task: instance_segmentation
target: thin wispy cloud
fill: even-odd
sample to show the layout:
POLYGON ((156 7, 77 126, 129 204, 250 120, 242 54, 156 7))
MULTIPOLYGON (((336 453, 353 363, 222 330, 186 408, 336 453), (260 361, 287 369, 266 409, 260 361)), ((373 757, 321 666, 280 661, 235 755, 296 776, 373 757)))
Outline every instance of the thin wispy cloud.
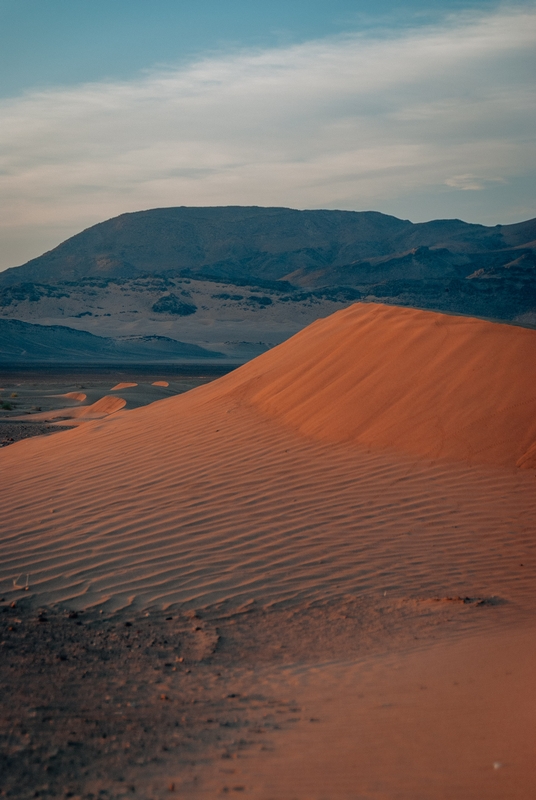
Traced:
MULTIPOLYGON (((391 33, 346 36, 277 49, 215 56, 179 69, 154 72, 132 82, 92 84, 27 94, 0 104, 0 167, 1 225, 9 245, 2 266, 13 265, 14 239, 23 241, 21 252, 46 229, 72 232, 123 211, 167 205, 251 204, 388 210, 413 219, 424 197, 431 217, 441 215, 441 209, 462 195, 485 197, 534 174, 536 95, 533 78, 536 47, 536 10, 505 8, 490 15, 453 17, 441 26, 391 33)), ((483 202, 481 220, 495 209, 483 202)), ((529 196, 519 199, 519 208, 531 205, 529 196)))

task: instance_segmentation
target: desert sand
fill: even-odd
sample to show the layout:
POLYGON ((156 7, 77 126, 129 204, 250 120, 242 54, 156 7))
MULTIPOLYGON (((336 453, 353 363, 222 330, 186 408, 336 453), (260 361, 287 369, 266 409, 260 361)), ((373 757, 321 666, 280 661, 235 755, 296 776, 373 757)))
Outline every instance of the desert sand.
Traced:
MULTIPOLYGON (((206 386, 132 410, 123 409, 60 434, 21 441, 1 451, 3 521, 0 542, 3 642, 14 667, 6 679, 14 698, 24 696, 40 724, 12 722, 10 773, 31 769, 42 796, 65 790, 81 796, 126 796, 133 785, 138 796, 210 798, 239 792, 259 800, 354 800, 358 798, 532 798, 535 782, 536 702, 534 609, 536 505, 536 332, 474 319, 371 304, 357 304, 313 325, 243 367, 206 386), (114 739, 85 759, 61 738, 65 718, 81 748, 83 721, 112 726, 114 739), (42 746, 44 717, 52 719, 56 756, 42 755, 41 766, 61 757, 63 767, 43 777, 29 756, 42 746), (18 679, 22 665, 40 687, 43 663, 53 676, 41 702, 18 679), (68 709, 58 700, 65 685, 74 699, 68 709), (106 672, 91 665, 108 648, 106 672), (115 729, 105 703, 117 704, 115 729)), ((24 796, 11 781, 8 796, 24 796)))
MULTIPOLYGON (((111 388, 111 391, 117 391, 129 388, 132 388, 138 385, 137 383, 133 382, 120 382, 111 388)), ((155 383, 151 384, 155 386, 155 383)), ((158 384, 161 385, 163 384, 158 384)))

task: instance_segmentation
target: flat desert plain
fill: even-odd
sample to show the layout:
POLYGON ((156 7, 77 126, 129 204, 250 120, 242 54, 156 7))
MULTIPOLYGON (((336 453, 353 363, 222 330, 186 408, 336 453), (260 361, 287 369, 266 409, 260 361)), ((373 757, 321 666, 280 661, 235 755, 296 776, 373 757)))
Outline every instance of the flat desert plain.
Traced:
POLYGON ((123 407, 53 436, 27 439, 0 450, 2 498, 0 545, 2 725, 1 789, 6 797, 155 798, 247 797, 262 800, 530 800, 536 787, 536 331, 406 308, 359 303, 318 322, 234 372, 199 388, 130 410, 123 407))

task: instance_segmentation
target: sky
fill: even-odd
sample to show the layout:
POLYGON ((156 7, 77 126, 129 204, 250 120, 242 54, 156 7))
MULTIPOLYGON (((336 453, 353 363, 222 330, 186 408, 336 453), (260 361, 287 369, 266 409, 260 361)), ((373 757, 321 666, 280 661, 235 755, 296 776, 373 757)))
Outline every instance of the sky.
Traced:
POLYGON ((15 0, 0 0, 0 270, 26 262, 88 226, 122 213, 156 207, 186 205, 252 205, 380 211, 416 222, 451 217, 491 225, 536 217, 536 2, 469 2, 465 0, 408 0, 403 4, 389 0, 274 0, 265 4, 234 0, 15 0))

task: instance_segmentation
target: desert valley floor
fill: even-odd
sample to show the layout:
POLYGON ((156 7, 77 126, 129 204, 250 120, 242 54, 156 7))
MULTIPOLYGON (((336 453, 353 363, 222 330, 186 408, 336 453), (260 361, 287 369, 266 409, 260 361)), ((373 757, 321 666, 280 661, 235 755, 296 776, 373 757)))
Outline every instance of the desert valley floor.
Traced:
POLYGON ((310 326, 286 342, 216 381, 135 409, 114 402, 62 421, 77 427, 49 436, 30 438, 1 449, 0 626, 2 705, 0 789, 5 797, 156 798, 245 797, 266 800, 530 800, 536 784, 536 629, 536 331, 407 308, 358 303, 310 326))

